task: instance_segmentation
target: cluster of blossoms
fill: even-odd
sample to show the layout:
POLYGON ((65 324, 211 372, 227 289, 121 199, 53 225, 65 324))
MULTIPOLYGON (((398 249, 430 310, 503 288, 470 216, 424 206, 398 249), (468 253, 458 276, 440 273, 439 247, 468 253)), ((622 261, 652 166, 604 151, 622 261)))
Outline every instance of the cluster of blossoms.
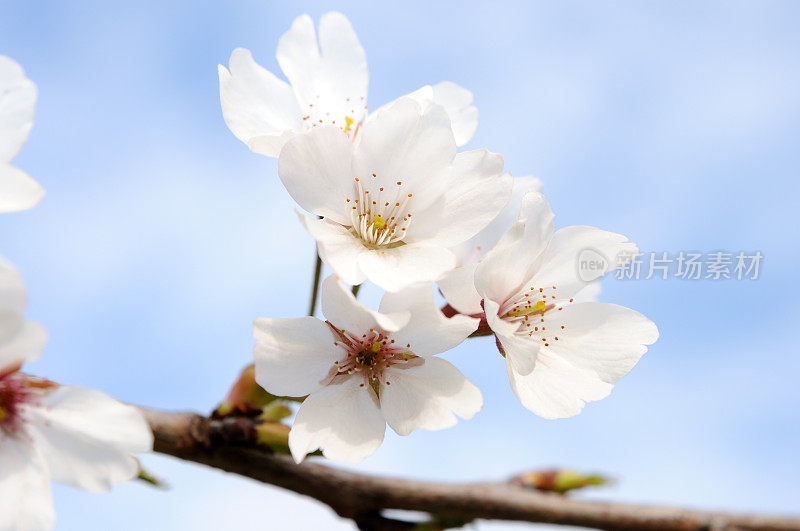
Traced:
MULTIPOLYGON (((483 395, 454 365, 438 357, 474 334, 493 335, 513 390, 525 407, 545 419, 576 416, 587 402, 604 398, 659 336, 654 324, 636 311, 596 301, 600 277, 625 263, 606 264, 588 274, 575 266, 578 255, 588 248, 604 256, 635 256, 638 249, 623 236, 591 227, 573 226, 554 231, 553 215, 536 179, 504 173, 502 156, 487 150, 458 151, 475 133, 479 116, 469 91, 451 82, 425 86, 368 113, 366 56, 348 20, 339 13, 323 15, 317 33, 309 16, 300 16, 279 42, 277 58, 289 84, 258 65, 246 49, 234 50, 228 68, 219 66, 220 96, 225 123, 252 151, 278 159, 278 174, 287 191, 303 210, 298 219, 316 241, 320 257, 335 272, 321 284, 323 320, 313 317, 255 319, 255 379, 267 392, 280 397, 301 397, 287 443, 296 462, 319 449, 327 458, 356 464, 374 452, 382 443, 387 424, 401 436, 418 429, 439 430, 474 416, 483 406, 483 395), (358 302, 353 288, 369 280, 386 292, 376 312, 358 302), (437 289, 448 303, 443 309, 437 305, 437 289)), ((0 529, 48 530, 54 523, 49 481, 54 480, 91 491, 104 491, 136 476, 140 468, 133 454, 152 450, 153 436, 140 411, 97 391, 63 385, 22 372, 22 366, 40 356, 47 339, 42 327, 25 319, 26 293, 19 273, 0 258, 0 529)), ((33 124, 36 88, 17 63, 0 55, 0 213, 34 208, 45 192, 32 178, 9 163, 25 142, 33 124)))
POLYGON ((278 176, 293 199, 310 215, 299 214, 300 221, 316 241, 320 256, 335 273, 322 284, 322 321, 314 317, 257 319, 254 328, 256 381, 271 394, 303 398, 289 437, 290 450, 298 462, 317 449, 330 459, 357 463, 380 447, 387 424, 401 436, 419 428, 435 430, 453 426, 458 417, 469 419, 482 408, 482 394, 453 365, 435 356, 459 344, 481 327, 494 333, 513 390, 525 407, 545 419, 576 416, 587 402, 603 399, 659 336, 655 325, 641 314, 620 306, 597 302, 598 279, 620 263, 579 275, 575 264, 581 250, 592 249, 606 256, 635 255, 638 249, 623 236, 591 227, 573 226, 554 231, 553 214, 534 177, 514 178, 503 170, 503 157, 487 150, 458 151, 476 132, 478 114, 469 91, 450 82, 424 87, 368 113, 366 56, 348 20, 339 13, 323 15, 317 33, 309 16, 299 16, 278 43, 277 58, 289 84, 255 63, 249 50, 236 49, 227 68, 219 66, 221 110, 231 131, 254 152, 278 158, 278 176), (387 292, 377 313, 360 304, 345 284, 356 286, 368 280, 387 292), (435 284, 448 303, 447 315, 435 304, 435 284))
MULTIPOLYGON (((132 453, 151 451, 153 443, 152 433, 139 410, 98 391, 72 386, 62 386, 52 381, 22 372, 22 366, 37 359, 45 347, 46 333, 42 327, 25 319, 26 291, 19 272, 0 257, 0 530, 33 531, 51 529, 55 520, 50 488, 50 479, 93 492, 107 491, 115 484, 137 477, 139 466, 132 453)), ((37 90, 20 66, 8 57, 0 56, 0 212, 22 211, 34 207, 44 195, 42 188, 24 172, 7 163, 22 147, 32 127, 37 90)))

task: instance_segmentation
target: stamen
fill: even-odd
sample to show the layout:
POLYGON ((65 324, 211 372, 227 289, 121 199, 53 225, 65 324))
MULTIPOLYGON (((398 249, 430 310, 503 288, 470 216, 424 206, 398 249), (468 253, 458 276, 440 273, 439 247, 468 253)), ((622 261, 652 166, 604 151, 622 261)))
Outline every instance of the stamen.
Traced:
MULTIPOLYGON (((567 303, 567 299, 560 295, 557 286, 538 287, 528 285, 527 287, 503 303, 498 311, 501 318, 517 325, 516 333, 528 339, 541 340, 543 345, 547 347, 555 341, 560 341, 558 336, 543 337, 547 330, 545 323, 545 312, 550 322, 546 325, 551 327, 551 335, 553 329, 565 330, 566 322, 557 320, 557 312, 561 311, 567 303)), ((568 303, 573 303, 575 298, 570 298, 568 303)))
POLYGON ((326 322, 338 337, 342 340, 340 344, 344 351, 344 357, 333 364, 333 373, 341 375, 361 375, 364 380, 361 386, 369 385, 380 395, 379 385, 388 384, 385 372, 387 368, 400 364, 417 363, 419 358, 407 349, 393 346, 393 341, 378 330, 372 329, 359 337, 347 331, 338 329, 329 322, 326 322))
MULTIPOLYGON (((346 203, 355 203, 356 207, 350 207, 350 228, 366 245, 380 247, 401 243, 411 223, 412 214, 408 207, 414 193, 404 193, 402 186, 402 181, 397 181, 398 188, 394 200, 385 200, 382 196, 385 187, 374 186, 378 183, 373 180, 373 185, 377 190, 372 189, 358 177, 354 177, 354 195, 358 198, 346 197, 346 203)), ((372 172, 373 179, 377 179, 377 174, 372 172)))

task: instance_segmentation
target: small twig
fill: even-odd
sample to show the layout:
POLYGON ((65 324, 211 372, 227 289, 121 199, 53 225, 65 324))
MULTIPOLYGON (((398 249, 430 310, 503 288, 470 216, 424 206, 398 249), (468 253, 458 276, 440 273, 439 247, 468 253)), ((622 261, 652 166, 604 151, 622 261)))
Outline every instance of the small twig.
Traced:
MULTIPOLYGON (((493 333, 488 324, 484 313, 478 313, 469 316, 471 317, 481 319, 478 328, 468 337, 479 337, 492 335, 493 333)), ((440 309, 444 316, 450 318, 461 313, 449 304, 447 304, 440 309)))
POLYGON ((318 245, 315 248, 315 256, 316 260, 313 280, 311 297, 308 314, 310 316, 314 316, 319 288, 322 265, 322 261, 319 254, 318 245))
POLYGON ((364 529, 397 529, 403 522, 386 518, 380 512, 385 509, 400 509, 426 512, 437 517, 465 521, 476 519, 493 519, 580 526, 605 530, 638 531, 650 530, 683 531, 736 530, 743 531, 800 531, 800 518, 706 512, 676 508, 577 500, 556 494, 542 493, 503 482, 460 484, 425 482, 359 474, 309 462, 297 465, 287 456, 273 454, 269 449, 256 445, 252 418, 213 420, 191 413, 173 413, 143 409, 155 436, 155 451, 235 473, 312 497, 328 505, 340 516, 351 519, 364 529))

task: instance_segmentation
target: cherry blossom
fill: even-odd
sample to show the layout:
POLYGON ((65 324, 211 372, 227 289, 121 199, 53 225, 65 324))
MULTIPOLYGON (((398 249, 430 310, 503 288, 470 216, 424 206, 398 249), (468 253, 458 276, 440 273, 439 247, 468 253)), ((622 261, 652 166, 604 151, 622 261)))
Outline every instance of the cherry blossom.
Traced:
POLYGON ((512 389, 525 407, 543 418, 559 418, 577 415, 587 402, 603 399, 611 392, 614 383, 630 371, 659 335, 655 323, 633 310, 613 304, 580 301, 575 298, 592 281, 622 265, 617 256, 633 256, 638 248, 621 235, 586 226, 570 226, 554 232, 553 214, 542 194, 531 192, 524 197, 519 219, 476 266, 473 285, 481 297, 487 322, 496 336, 498 347, 504 356, 512 389), (593 257, 603 257, 596 269, 580 269, 578 260, 584 250, 590 250, 593 257))
POLYGON ((482 406, 482 394, 452 364, 434 355, 456 347, 476 329, 479 320, 464 316, 445 317, 436 306, 431 285, 417 285, 396 293, 386 293, 377 313, 361 305, 339 279, 330 275, 322 285, 322 309, 326 322, 313 317, 289 319, 259 318, 254 323, 256 381, 274 395, 299 397, 308 395, 300 407, 290 433, 289 444, 294 459, 300 463, 310 451, 321 449, 326 458, 355 464, 373 453, 382 444, 386 423, 401 436, 416 429, 440 430, 454 425, 459 417, 469 420, 482 406))
MULTIPOLYGON (((220 98, 224 118, 230 130, 254 152, 276 158, 286 141, 296 134, 324 125, 331 125, 342 130, 351 140, 355 140, 364 121, 370 119, 367 112, 368 73, 366 55, 348 19, 340 13, 330 12, 321 17, 317 36, 311 16, 302 15, 295 19, 290 29, 280 38, 276 55, 280 66, 290 83, 285 82, 255 62, 249 49, 237 48, 231 55, 228 68, 219 65, 220 98)), ((469 91, 451 82, 443 82, 433 86, 427 85, 407 95, 423 105, 441 104, 449 116, 457 144, 462 145, 469 141, 477 128, 478 110, 471 105, 473 97, 469 91)))
POLYGON ((33 531, 51 529, 55 520, 50 487, 51 480, 94 492, 108 491, 113 484, 133 479, 140 469, 132 453, 151 451, 153 440, 147 423, 137 408, 122 403, 101 392, 74 386, 65 386, 21 372, 22 365, 38 358, 46 342, 46 333, 40 325, 24 320, 23 313, 26 303, 26 293, 19 274, 13 267, 0 260, 0 529, 7 530, 33 531))
POLYGON ((492 221, 507 203, 511 193, 511 176, 502 172, 502 157, 485 149, 458 153, 448 117, 440 105, 431 105, 424 109, 412 98, 403 98, 379 112, 363 126, 359 142, 355 146, 339 128, 324 126, 296 136, 285 145, 279 159, 279 175, 286 189, 300 206, 322 219, 301 216, 301 221, 318 243, 320 256, 346 283, 359 284, 368 279, 388 291, 396 291, 413 283, 435 281, 458 264, 451 248, 472 237, 492 221))

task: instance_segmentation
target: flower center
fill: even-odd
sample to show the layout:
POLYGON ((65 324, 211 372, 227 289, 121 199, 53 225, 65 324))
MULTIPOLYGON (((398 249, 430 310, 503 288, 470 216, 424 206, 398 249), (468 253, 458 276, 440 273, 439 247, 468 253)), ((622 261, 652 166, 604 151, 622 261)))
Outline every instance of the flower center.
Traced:
POLYGON ((322 97, 316 95, 313 101, 303 104, 304 113, 302 117, 305 132, 316 126, 333 125, 339 127, 351 140, 355 140, 356 135, 361 125, 360 117, 366 113, 367 109, 365 96, 353 97, 322 97))
POLYGON ((398 181, 388 190, 376 183, 376 174, 372 173, 372 183, 366 184, 359 177, 354 178, 354 197, 347 197, 345 201, 350 213, 351 230, 365 245, 376 248, 401 245, 411 223, 410 204, 413 194, 404 192, 402 181, 398 181))
POLYGON ((359 337, 347 331, 338 329, 328 322, 329 325, 340 339, 333 344, 343 347, 345 352, 343 357, 335 363, 336 375, 357 375, 363 378, 362 387, 369 385, 378 393, 380 385, 392 385, 386 377, 386 369, 395 365, 412 366, 422 359, 410 352, 410 344, 398 345, 384 333, 373 329, 359 337))
POLYGON ((507 301, 502 305, 498 313, 506 321, 519 323, 516 334, 528 337, 534 337, 545 346, 550 346, 551 341, 559 341, 558 334, 565 330, 566 322, 560 322, 549 319, 545 323, 545 315, 551 316, 553 311, 560 312, 565 304, 571 303, 575 300, 571 298, 567 301, 559 297, 557 286, 544 288, 529 287, 507 301))
POLYGON ((11 434, 21 431, 23 420, 21 414, 21 405, 31 398, 31 389, 27 388, 25 376, 15 372, 0 377, 0 433, 11 434))

